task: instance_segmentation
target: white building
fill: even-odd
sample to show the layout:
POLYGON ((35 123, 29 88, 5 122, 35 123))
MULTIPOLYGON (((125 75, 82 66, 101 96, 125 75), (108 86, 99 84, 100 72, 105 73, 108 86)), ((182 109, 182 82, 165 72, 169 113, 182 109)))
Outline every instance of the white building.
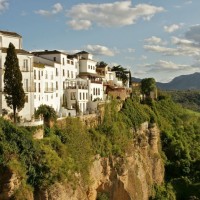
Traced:
POLYGON ((22 76, 23 86, 26 96, 26 101, 23 109, 21 110, 19 115, 24 117, 25 118, 30 120, 34 114, 33 103, 34 88, 33 87, 33 55, 26 51, 22 49, 22 37, 16 33, 12 32, 2 31, 0 31, 0 114, 6 110, 9 112, 12 112, 12 109, 9 108, 6 103, 5 97, 3 93, 4 87, 4 81, 3 83, 4 76, 4 72, 5 68, 4 65, 7 54, 7 49, 9 45, 10 42, 14 44, 15 45, 16 53, 18 58, 20 69, 22 73, 22 76))
POLYGON ((105 100, 104 89, 103 83, 112 81, 113 84, 122 85, 122 82, 117 78, 116 73, 107 68, 106 69, 104 74, 97 73, 96 64, 98 63, 93 59, 93 55, 85 51, 70 55, 65 52, 54 50, 47 50, 30 53, 22 49, 22 37, 16 33, 3 31, 0 31, 0 114, 2 114, 2 109, 5 109, 12 113, 12 110, 7 107, 3 91, 4 85, 3 81, 5 60, 9 43, 12 42, 15 46, 20 68, 22 73, 23 81, 23 87, 26 94, 26 102, 24 108, 18 113, 21 118, 29 121, 33 118, 35 110, 37 110, 40 105, 45 104, 54 108, 59 117, 68 116, 75 116, 79 110, 81 114, 86 114, 95 111, 99 102, 105 100))

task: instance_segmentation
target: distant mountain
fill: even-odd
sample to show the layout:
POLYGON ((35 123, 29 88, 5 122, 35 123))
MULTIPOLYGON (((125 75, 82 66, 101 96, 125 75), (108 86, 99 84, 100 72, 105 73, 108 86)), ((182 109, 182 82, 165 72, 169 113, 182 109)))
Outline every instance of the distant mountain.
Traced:
POLYGON ((157 82, 157 87, 163 90, 199 90, 200 88, 200 73, 199 73, 195 72, 197 73, 186 75, 182 75, 174 78, 171 82, 167 83, 161 83, 157 82))
MULTIPOLYGON (((197 73, 186 75, 182 75, 174 78, 171 82, 167 83, 162 83, 158 82, 156 83, 158 88, 164 90, 200 90, 200 73, 196 72, 197 73)), ((137 78, 133 77, 132 76, 132 81, 137 82, 141 82, 142 79, 137 78)))

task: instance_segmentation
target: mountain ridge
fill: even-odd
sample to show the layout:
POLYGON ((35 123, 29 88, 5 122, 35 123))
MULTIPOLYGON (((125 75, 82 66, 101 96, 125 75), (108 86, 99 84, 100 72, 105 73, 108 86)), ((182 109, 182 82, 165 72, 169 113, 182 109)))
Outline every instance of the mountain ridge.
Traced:
MULTIPOLYGON (((171 81, 167 83, 156 82, 156 84, 159 89, 166 90, 200 90, 200 74, 199 72, 195 72, 195 73, 187 75, 181 75, 176 77, 171 81)), ((143 79, 141 79, 132 77, 132 81, 139 82, 143 79)))

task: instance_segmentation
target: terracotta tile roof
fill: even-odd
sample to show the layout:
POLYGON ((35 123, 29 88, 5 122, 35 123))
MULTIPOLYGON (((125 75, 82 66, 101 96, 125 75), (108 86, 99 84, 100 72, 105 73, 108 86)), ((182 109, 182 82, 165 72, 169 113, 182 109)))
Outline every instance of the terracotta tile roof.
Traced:
POLYGON ((4 31, 0 30, 0 34, 1 33, 5 35, 9 35, 11 36, 20 37, 21 39, 22 36, 14 32, 4 31))

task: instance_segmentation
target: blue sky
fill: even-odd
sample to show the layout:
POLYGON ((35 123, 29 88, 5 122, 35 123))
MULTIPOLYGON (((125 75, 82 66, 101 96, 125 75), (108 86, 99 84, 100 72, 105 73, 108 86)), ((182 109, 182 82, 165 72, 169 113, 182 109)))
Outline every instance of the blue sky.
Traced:
POLYGON ((157 81, 168 82, 176 76, 184 74, 190 74, 196 72, 200 72, 200 26, 199 22, 200 16, 200 0, 194 0, 120 0, 116 1, 112 0, 47 0, 36 1, 32 0, 0 0, 0 30, 6 30, 16 32, 23 36, 23 48, 26 50, 41 50, 46 49, 51 50, 56 49, 71 52, 78 50, 85 50, 94 54, 96 60, 102 60, 109 64, 120 65, 131 70, 132 76, 141 78, 150 77, 154 77, 157 81))

